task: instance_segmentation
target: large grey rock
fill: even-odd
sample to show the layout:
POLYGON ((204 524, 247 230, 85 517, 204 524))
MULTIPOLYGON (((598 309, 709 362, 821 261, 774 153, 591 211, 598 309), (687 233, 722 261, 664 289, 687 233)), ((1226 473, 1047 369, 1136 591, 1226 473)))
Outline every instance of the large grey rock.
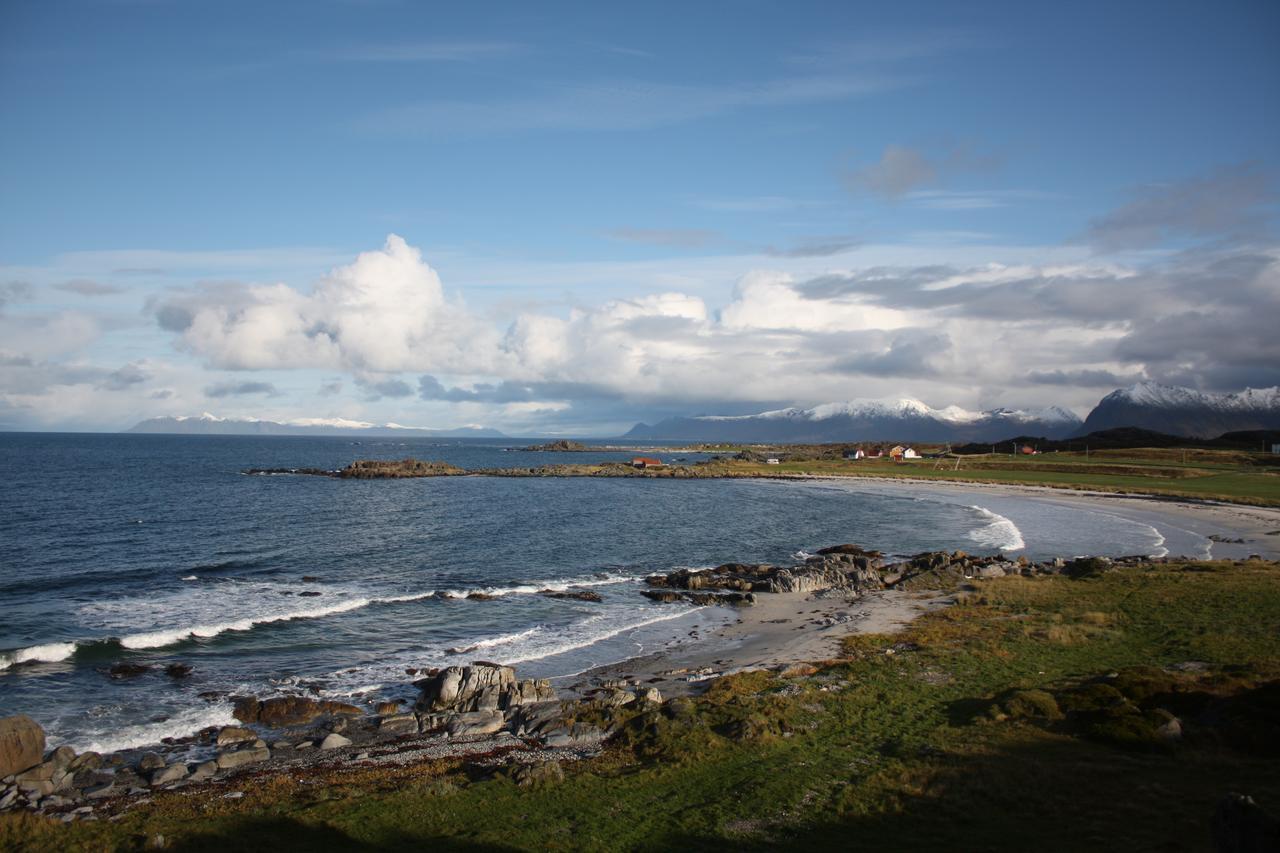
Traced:
POLYGON ((235 726, 225 726, 218 732, 216 743, 219 748, 242 743, 249 743, 258 739, 258 735, 253 731, 246 728, 235 726))
POLYGON ((248 747, 250 748, 221 752, 217 757, 216 762, 219 769, 230 769, 267 760, 270 756, 270 751, 264 747, 248 747))
POLYGON ((192 781, 202 781, 212 777, 217 773, 219 768, 217 762, 212 760, 200 763, 192 770, 188 778, 192 781))
POLYGON ((53 750, 46 760, 61 768, 69 767, 76 758, 76 754, 73 748, 64 745, 53 750))
POLYGON ((412 714, 397 714, 382 717, 378 725, 378 730, 381 734, 394 736, 406 734, 414 734, 418 732, 419 726, 417 718, 412 714))
POLYGON ((597 746, 603 742, 608 735, 598 727, 576 723, 570 727, 553 730, 544 736, 543 743, 549 748, 592 747, 597 746))
POLYGON ((507 710, 523 704, 557 698, 555 690, 547 680, 533 680, 517 681, 513 668, 493 664, 478 663, 464 667, 449 667, 420 683, 422 691, 416 706, 417 710, 428 713, 445 711, 464 712, 507 710))
POLYGON ((187 767, 181 763, 177 763, 154 771, 150 777, 150 784, 154 786, 166 784, 182 780, 188 776, 187 767))
POLYGON ((499 711, 486 711, 462 712, 451 716, 445 724, 445 730, 452 737, 456 737, 493 734, 501 730, 505 725, 504 715, 499 711))
POLYGON ((45 734, 41 726, 25 714, 0 718, 0 777, 5 777, 23 772, 41 763, 45 749, 45 734))
POLYGON ((100 782, 86 787, 81 791, 86 799, 100 799, 116 795, 124 792, 116 787, 114 780, 100 782))
POLYGON ((149 752, 142 755, 137 765, 139 770, 144 771, 153 771, 165 767, 165 760, 159 755, 153 752, 149 752))
POLYGON ((517 733, 537 735, 547 730, 554 728, 563 721, 566 715, 565 709, 561 702, 553 701, 522 705, 513 712, 513 727, 517 733))
POLYGON ((352 741, 348 738, 335 732, 329 734, 320 742, 319 747, 322 750, 328 750, 335 749, 351 745, 352 741))

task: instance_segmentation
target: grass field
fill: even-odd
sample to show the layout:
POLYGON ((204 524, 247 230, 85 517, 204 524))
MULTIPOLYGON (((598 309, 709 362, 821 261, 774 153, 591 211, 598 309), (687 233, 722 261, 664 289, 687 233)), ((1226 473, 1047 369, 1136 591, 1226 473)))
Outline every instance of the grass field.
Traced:
POLYGON ((761 672, 720 679, 697 701, 669 703, 662 711, 624 711, 623 732, 603 756, 566 768, 566 779, 520 788, 501 772, 433 765, 331 777, 275 777, 241 785, 243 800, 163 794, 114 823, 59 825, 13 814, 0 819, 0 847, 7 849, 124 849, 157 843, 188 850, 297 849, 751 849, 762 848, 882 850, 1209 850, 1210 816, 1227 791, 1243 791, 1274 813, 1280 809, 1280 696, 1280 566, 1263 561, 1134 566, 1081 581, 1060 576, 980 581, 958 594, 958 604, 920 618, 902 635, 850 637, 842 657, 792 679, 761 672), (1170 740, 1158 731, 1169 711, 1181 718, 1182 739, 1170 740))

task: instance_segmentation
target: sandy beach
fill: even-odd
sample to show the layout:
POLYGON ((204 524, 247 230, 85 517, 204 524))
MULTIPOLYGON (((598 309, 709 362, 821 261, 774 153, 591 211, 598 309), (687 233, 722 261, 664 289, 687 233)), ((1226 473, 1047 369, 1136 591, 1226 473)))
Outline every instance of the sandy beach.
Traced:
MULTIPOLYGON (((671 648, 593 669, 566 682, 585 685, 607 679, 625 679, 654 685, 666 695, 688 695, 716 676, 758 669, 783 669, 796 663, 826 660, 838 655, 840 638, 859 633, 894 633, 920 614, 948 605, 950 597, 896 590, 881 590, 850 598, 836 592, 764 594, 753 607, 736 608, 733 621, 695 635, 671 648)), ((944 484, 922 480, 859 480, 853 484, 879 490, 937 494, 1010 497, 1115 514, 1165 530, 1172 528, 1204 537, 1208 553, 1184 555, 1199 558, 1242 559, 1251 555, 1280 560, 1280 509, 1211 502, 997 484, 944 484)), ((815 479, 851 484, 851 478, 829 477, 815 479)))

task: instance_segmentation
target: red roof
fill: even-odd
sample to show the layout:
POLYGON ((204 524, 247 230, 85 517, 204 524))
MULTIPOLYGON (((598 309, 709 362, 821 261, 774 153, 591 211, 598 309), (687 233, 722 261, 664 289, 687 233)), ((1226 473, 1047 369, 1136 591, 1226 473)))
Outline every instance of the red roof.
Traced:
POLYGON ((654 466, 662 466, 663 464, 660 459, 648 457, 637 457, 632 460, 632 465, 637 466, 651 467, 654 466))

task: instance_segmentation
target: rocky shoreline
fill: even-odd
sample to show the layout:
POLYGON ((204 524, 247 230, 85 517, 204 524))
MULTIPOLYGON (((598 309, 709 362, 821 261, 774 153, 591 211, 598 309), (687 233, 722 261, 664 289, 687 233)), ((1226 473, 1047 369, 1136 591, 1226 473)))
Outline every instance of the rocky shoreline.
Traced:
MULTIPOLYGON (((394 700, 370 708, 308 696, 234 697, 236 725, 205 729, 187 738, 170 739, 147 750, 78 754, 66 745, 49 750, 42 727, 25 715, 0 719, 0 810, 24 809, 60 817, 63 821, 110 819, 161 790, 190 789, 228 798, 263 774, 412 763, 445 758, 497 768, 522 785, 562 774, 558 763, 593 755, 639 713, 682 714, 683 693, 695 692, 735 668, 730 657, 693 669, 669 666, 659 654, 642 666, 616 665, 587 673, 562 692, 546 680, 518 679, 514 668, 485 660, 437 670, 406 670, 419 694, 411 707, 394 700)), ((846 544, 826 548, 794 565, 727 563, 710 570, 684 570, 648 577, 641 595, 657 603, 678 601, 749 608, 768 599, 842 604, 893 591, 950 588, 966 579, 1053 574, 1087 578, 1127 563, 1161 562, 1144 557, 1062 559, 1039 563, 997 555, 974 557, 963 552, 930 552, 888 563, 881 553, 846 544)), ((852 621, 853 614, 835 612, 787 630, 821 630, 852 621)), ((774 659, 768 668, 784 669, 789 663, 774 659)))

